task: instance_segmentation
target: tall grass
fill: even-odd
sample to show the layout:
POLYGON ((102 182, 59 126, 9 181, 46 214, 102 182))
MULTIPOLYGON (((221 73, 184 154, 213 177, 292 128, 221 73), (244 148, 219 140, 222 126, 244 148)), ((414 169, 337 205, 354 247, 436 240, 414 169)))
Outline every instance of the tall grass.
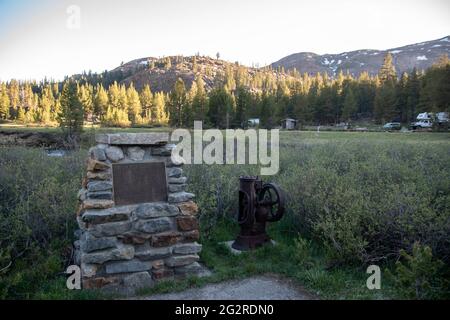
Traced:
POLYGON ((0 148, 0 270, 0 298, 30 298, 45 282, 64 270, 64 265, 70 261, 72 250, 73 233, 75 229, 76 195, 80 186, 85 155, 85 151, 72 152, 69 157, 59 158, 48 157, 44 150, 27 148, 14 147, 12 148, 0 148))

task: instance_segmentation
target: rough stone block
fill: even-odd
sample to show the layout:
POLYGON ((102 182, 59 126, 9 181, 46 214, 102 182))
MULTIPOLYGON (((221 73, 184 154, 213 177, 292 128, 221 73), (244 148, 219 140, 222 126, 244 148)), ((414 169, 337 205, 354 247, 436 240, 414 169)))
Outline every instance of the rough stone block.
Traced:
POLYGON ((168 196, 168 202, 171 203, 176 203, 185 202, 193 199, 195 196, 194 194, 186 192, 178 192, 176 193, 169 193, 168 196))
POLYGON ((94 199, 87 199, 83 201, 82 206, 82 210, 97 209, 105 209, 110 208, 114 206, 114 202, 112 200, 94 199))
POLYGON ((177 267, 186 265, 190 264, 199 260, 199 256, 195 254, 193 255, 173 256, 168 258, 165 260, 165 264, 170 267, 177 267))
POLYGON ((197 230, 187 231, 189 232, 184 232, 182 235, 182 240, 188 242, 198 241, 199 239, 199 233, 198 228, 197 230))
POLYGON ((107 191, 112 190, 112 182, 108 181, 90 181, 89 183, 88 181, 87 188, 88 192, 92 192, 107 191))
POLYGON ((120 279, 117 277, 95 277, 97 278, 93 278, 83 279, 82 286, 83 284, 83 289, 98 289, 111 284, 116 284, 120 282, 120 279))
POLYGON ((168 191, 172 193, 182 192, 185 191, 187 185, 185 184, 169 184, 168 187, 168 191))
POLYGON ((86 223, 82 221, 81 214, 76 217, 78 227, 79 227, 82 232, 85 232, 86 231, 88 226, 87 225, 86 223))
POLYGON ((128 158, 129 159, 133 161, 139 161, 143 160, 145 154, 145 150, 142 149, 142 148, 135 146, 131 147, 130 146, 127 150, 127 154, 128 158))
POLYGON ((90 278, 95 276, 97 272, 98 268, 98 265, 94 264, 81 263, 81 266, 80 266, 82 278, 90 278))
POLYGON ((151 245, 154 247, 160 247, 169 246, 174 244, 178 242, 182 239, 182 235, 178 232, 168 232, 166 233, 162 233, 153 235, 151 238, 151 245))
POLYGON ((89 233, 85 232, 81 237, 80 242, 80 247, 83 252, 88 253, 95 251, 100 250, 117 247, 117 241, 115 237, 111 237, 97 238, 93 236, 89 233))
POLYGON ((198 229, 198 220, 193 216, 181 216, 176 219, 178 228, 181 231, 189 231, 198 229))
POLYGON ((170 167, 172 168, 167 168, 166 173, 168 178, 180 178, 183 173, 183 170, 181 168, 177 167, 170 167))
POLYGON ((150 245, 147 249, 141 250, 143 249, 137 250, 136 249, 135 256, 141 260, 147 261, 148 260, 152 260, 159 259, 167 257, 171 255, 171 247, 151 248, 150 245))
POLYGON ((101 143, 113 145, 160 145, 167 144, 169 140, 169 132, 149 132, 147 133, 122 133, 104 134, 100 134, 96 135, 96 142, 101 143))
POLYGON ((150 262, 145 262, 135 259, 131 260, 125 261, 110 262, 106 264, 105 269, 107 274, 123 273, 138 272, 151 270, 152 266, 150 262))
POLYGON ((110 165, 107 163, 99 161, 89 158, 87 162, 87 170, 90 171, 97 171, 106 170, 110 168, 110 165))
POLYGON ((161 217, 165 217, 174 216, 179 214, 179 210, 177 206, 172 205, 165 203, 146 203, 138 205, 134 213, 138 218, 144 219, 161 217))
POLYGON ((174 272, 172 269, 166 268, 162 268, 158 269, 153 269, 152 271, 152 275, 153 279, 158 280, 166 279, 171 278, 174 276, 174 272))
POLYGON ((194 242, 192 243, 184 243, 175 245, 172 250, 174 254, 196 254, 200 252, 202 248, 202 245, 197 243, 198 242, 194 242))
POLYGON ((130 245, 121 245, 116 248, 93 252, 91 253, 83 253, 81 257, 81 262, 89 264, 100 264, 104 263, 108 261, 121 260, 129 260, 133 258, 134 254, 134 247, 130 245))
POLYGON ((150 263, 152 263, 152 268, 155 269, 160 269, 164 267, 164 260, 154 260, 150 263))
POLYGON ((97 147, 91 147, 89 150, 89 154, 91 158, 91 159, 99 161, 105 161, 106 159, 106 157, 104 149, 97 147))
POLYGON ((163 218, 159 218, 147 220, 139 220, 135 222, 134 227, 136 230, 147 233, 158 233, 170 230, 172 227, 172 222, 170 218, 164 217, 163 218))
POLYGON ((112 176, 110 172, 106 171, 88 171, 86 175, 87 179, 92 180, 111 180, 112 178, 112 176))
POLYGON ((157 156, 171 156, 172 151, 175 147, 175 144, 168 144, 160 147, 156 147, 152 148, 152 155, 157 156))
POLYGON ((189 202, 185 202, 177 204, 178 207, 183 215, 189 215, 193 216, 197 214, 198 212, 198 207, 196 203, 192 201, 187 201, 189 202))
POLYGON ((113 208, 101 210, 86 210, 82 216, 83 221, 93 224, 100 224, 104 223, 121 221, 128 220, 130 213, 124 210, 120 210, 120 207, 113 208))
POLYGON ((105 151, 107 158, 113 162, 116 162, 121 160, 125 157, 124 156, 122 149, 117 147, 111 146, 107 148, 106 147, 105 151))
POLYGON ((91 225, 88 230, 93 236, 98 237, 104 237, 120 235, 125 233, 131 229, 132 223, 129 221, 121 221, 119 222, 112 222, 108 223, 91 225))
POLYGON ((113 200, 112 199, 113 197, 112 192, 105 191, 102 191, 98 192, 89 192, 86 194, 87 198, 92 199, 113 200))
POLYGON ((149 237, 144 237, 140 235, 129 234, 125 234, 123 235, 119 235, 118 238, 125 244, 129 244, 140 245, 145 243, 149 237))
POLYGON ((86 200, 87 196, 87 190, 84 188, 83 188, 79 190, 77 195, 77 199, 80 201, 82 201, 86 200))

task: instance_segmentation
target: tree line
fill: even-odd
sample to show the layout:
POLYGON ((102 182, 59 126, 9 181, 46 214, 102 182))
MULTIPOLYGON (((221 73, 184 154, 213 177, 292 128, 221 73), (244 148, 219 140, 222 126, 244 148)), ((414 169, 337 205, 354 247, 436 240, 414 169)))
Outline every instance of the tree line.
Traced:
MULTIPOLYGON (((63 83, 44 81, 40 83, 14 80, 0 83, 0 119, 26 123, 50 125, 60 122, 63 111, 62 103, 67 100, 76 101, 82 120, 95 122, 107 126, 121 126, 168 125, 178 127, 191 127, 194 120, 201 120, 208 126, 221 128, 240 127, 250 118, 259 118, 261 126, 269 128, 279 125, 281 118, 294 118, 305 124, 332 124, 372 118, 378 123, 393 121, 407 123, 413 120, 419 112, 437 112, 450 110, 450 62, 447 56, 440 57, 433 66, 424 71, 413 70, 398 77, 393 64, 392 55, 388 52, 378 74, 372 77, 365 71, 357 77, 341 72, 334 78, 319 73, 315 75, 301 74, 296 69, 288 71, 289 77, 275 77, 273 70, 265 69, 249 82, 248 75, 240 68, 227 68, 223 74, 216 75, 213 88, 206 90, 201 71, 197 73, 189 89, 180 77, 170 92, 153 92, 147 84, 138 92, 132 83, 127 86, 116 81, 105 87, 102 83, 67 79, 63 83), (62 95, 64 86, 69 83, 75 98, 62 95)), ((149 68, 156 67, 153 62, 149 68)), ((166 63, 165 68, 172 67, 166 63)))

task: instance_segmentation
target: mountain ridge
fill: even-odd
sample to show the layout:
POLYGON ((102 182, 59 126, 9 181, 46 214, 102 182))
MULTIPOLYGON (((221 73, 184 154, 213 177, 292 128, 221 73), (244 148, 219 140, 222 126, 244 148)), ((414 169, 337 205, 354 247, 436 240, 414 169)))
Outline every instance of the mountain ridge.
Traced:
POLYGON ((196 77, 201 75, 207 91, 213 88, 216 81, 226 78, 226 74, 231 72, 241 78, 245 78, 244 83, 248 84, 249 90, 260 90, 251 86, 252 84, 267 81, 267 75, 273 80, 293 78, 294 73, 290 72, 295 68, 300 74, 306 73, 313 75, 320 73, 326 73, 333 78, 340 72, 348 72, 354 76, 358 76, 363 72, 367 72, 372 76, 378 74, 385 55, 389 52, 393 55, 393 62, 398 74, 411 71, 414 67, 420 70, 429 68, 441 55, 450 53, 450 35, 442 38, 384 50, 368 49, 361 49, 333 54, 326 54, 320 55, 313 52, 300 52, 289 55, 269 65, 259 68, 246 66, 241 64, 199 55, 191 56, 145 57, 132 60, 121 65, 108 72, 117 81, 128 86, 132 83, 139 91, 144 85, 149 84, 153 91, 170 92, 178 78, 183 79, 187 88, 190 88, 196 77))
POLYGON ((293 70, 294 68, 301 73, 305 72, 311 74, 326 72, 329 76, 334 76, 341 71, 350 73, 357 76, 366 70, 371 75, 377 74, 385 55, 389 52, 393 55, 393 61, 398 74, 411 71, 414 67, 419 70, 428 68, 443 54, 449 54, 450 50, 450 36, 446 36, 439 39, 421 42, 383 50, 373 49, 360 49, 333 54, 328 53, 320 55, 313 52, 300 52, 288 55, 271 64, 272 68, 282 68, 286 70, 293 70))

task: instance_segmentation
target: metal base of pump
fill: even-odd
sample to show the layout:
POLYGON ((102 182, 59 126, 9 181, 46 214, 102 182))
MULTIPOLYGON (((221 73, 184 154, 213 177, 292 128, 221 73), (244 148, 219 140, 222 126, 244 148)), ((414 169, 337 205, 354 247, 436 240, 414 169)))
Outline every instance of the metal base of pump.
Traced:
POLYGON ((272 244, 270 237, 267 234, 263 233, 264 234, 252 235, 248 235, 246 236, 242 235, 238 235, 235 241, 233 242, 232 247, 233 248, 237 250, 244 251, 252 250, 267 244, 272 244))

